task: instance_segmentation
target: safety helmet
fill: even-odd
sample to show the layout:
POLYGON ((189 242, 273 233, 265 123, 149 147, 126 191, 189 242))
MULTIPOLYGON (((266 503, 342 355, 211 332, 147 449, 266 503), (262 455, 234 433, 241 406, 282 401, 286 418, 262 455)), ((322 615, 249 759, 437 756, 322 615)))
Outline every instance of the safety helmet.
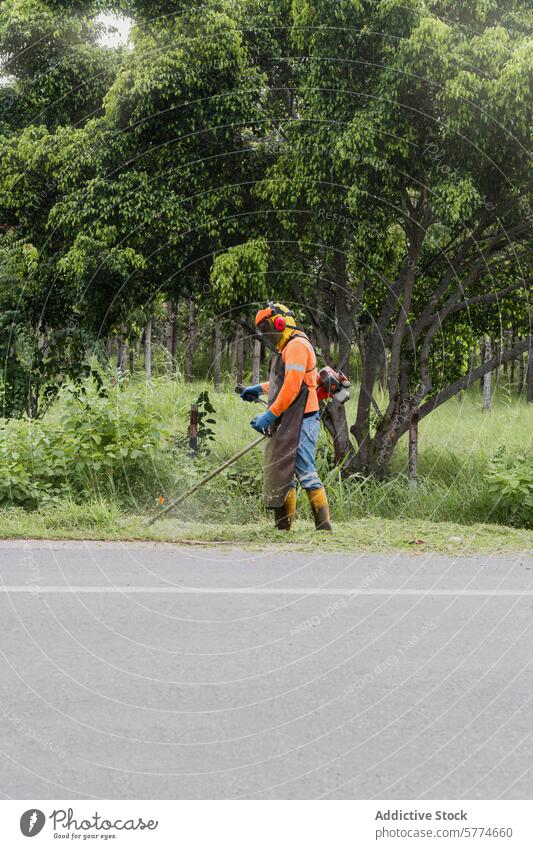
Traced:
POLYGON ((258 311, 256 315, 255 322, 258 332, 268 336, 274 341, 278 350, 282 349, 290 337, 297 328, 294 313, 281 303, 269 302, 267 307, 258 311))

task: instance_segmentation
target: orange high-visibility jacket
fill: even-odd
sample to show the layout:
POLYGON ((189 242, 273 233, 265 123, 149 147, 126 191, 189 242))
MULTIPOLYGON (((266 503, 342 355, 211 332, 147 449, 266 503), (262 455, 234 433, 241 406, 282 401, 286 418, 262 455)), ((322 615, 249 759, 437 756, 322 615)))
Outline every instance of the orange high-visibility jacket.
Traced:
MULTIPOLYGON (((317 382, 316 356, 312 344, 305 336, 295 334, 289 340, 284 347, 281 354, 285 370, 284 382, 278 395, 269 408, 274 415, 279 416, 287 409, 297 396, 304 381, 309 391, 304 414, 319 411, 319 405, 316 388, 317 382)), ((268 393, 269 387, 268 381, 262 384, 263 392, 268 393)))

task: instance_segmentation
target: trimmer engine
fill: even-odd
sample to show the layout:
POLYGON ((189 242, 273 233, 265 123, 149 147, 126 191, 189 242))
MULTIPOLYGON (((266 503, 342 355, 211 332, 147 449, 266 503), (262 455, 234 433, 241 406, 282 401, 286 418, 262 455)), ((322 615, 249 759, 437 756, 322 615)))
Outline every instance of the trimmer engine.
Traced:
POLYGON ((350 382, 346 376, 340 371, 336 371, 327 365, 318 372, 317 385, 317 394, 319 401, 327 398, 331 398, 341 404, 345 403, 350 397, 349 386, 350 388, 350 382))

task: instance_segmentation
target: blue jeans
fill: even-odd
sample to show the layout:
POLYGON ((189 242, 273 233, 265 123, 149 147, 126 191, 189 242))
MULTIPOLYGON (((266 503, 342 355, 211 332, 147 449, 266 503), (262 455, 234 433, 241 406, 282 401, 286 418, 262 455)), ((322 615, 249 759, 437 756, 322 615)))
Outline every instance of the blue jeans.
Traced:
MULTIPOLYGON (((308 490, 320 489, 323 485, 318 475, 316 467, 316 454, 317 444, 320 428, 319 412, 315 413, 317 414, 303 418, 302 423, 297 451, 295 467, 295 474, 303 489, 308 490)), ((297 487, 297 481, 295 480, 291 486, 297 487)))

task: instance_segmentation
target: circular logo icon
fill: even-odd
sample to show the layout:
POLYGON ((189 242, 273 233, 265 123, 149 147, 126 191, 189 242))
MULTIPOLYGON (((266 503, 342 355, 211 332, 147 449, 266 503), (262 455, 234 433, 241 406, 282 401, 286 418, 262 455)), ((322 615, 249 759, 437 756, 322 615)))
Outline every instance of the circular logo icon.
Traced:
POLYGON ((20 829, 23 835, 27 837, 33 837, 40 833, 45 824, 46 818, 44 813, 37 809, 29 809, 20 817, 20 829))

